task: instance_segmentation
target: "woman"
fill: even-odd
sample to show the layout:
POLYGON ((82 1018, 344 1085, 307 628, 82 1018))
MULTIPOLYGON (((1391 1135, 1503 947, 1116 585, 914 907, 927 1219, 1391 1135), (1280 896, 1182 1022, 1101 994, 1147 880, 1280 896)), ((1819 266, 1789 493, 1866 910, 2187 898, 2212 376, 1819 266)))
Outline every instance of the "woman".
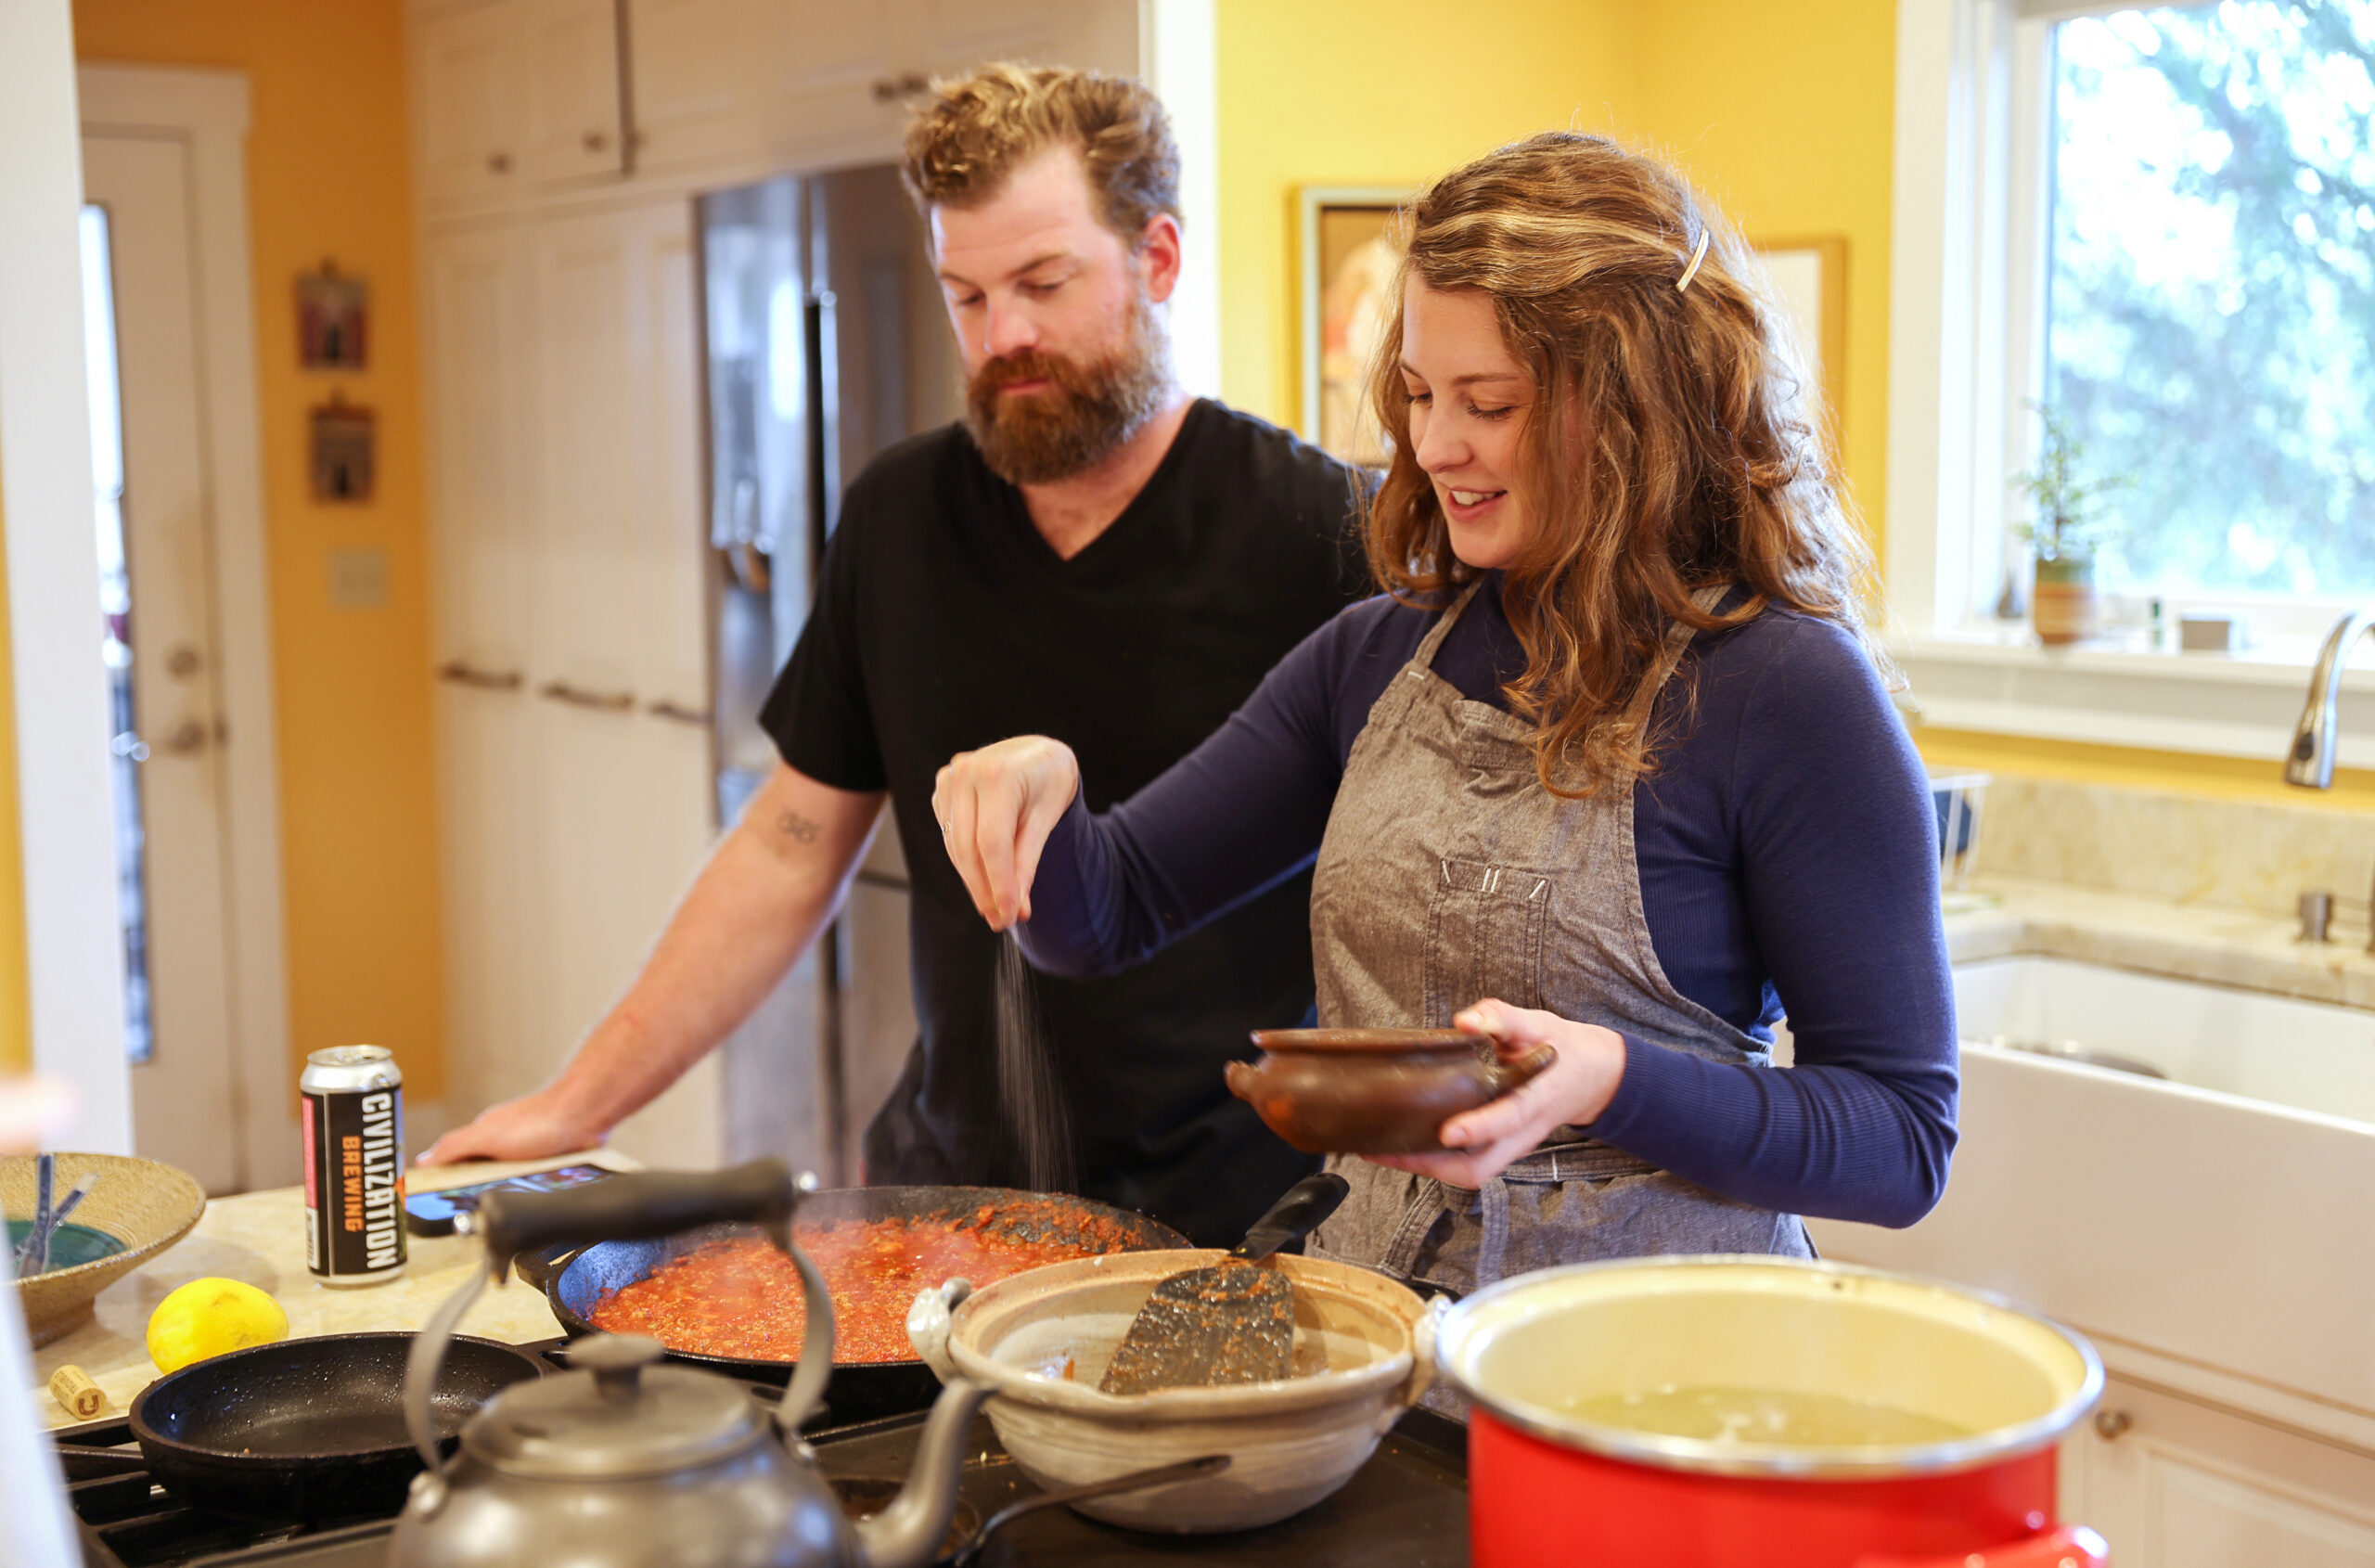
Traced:
POLYGON ((1414 205, 1399 309, 1370 388, 1393 457, 1367 521, 1367 554, 1386 595, 1346 610, 1293 651, 1220 732, 1132 800, 1093 817, 1060 742, 1027 737, 959 756, 942 774, 935 806, 977 906, 1046 970, 1085 973, 1126 964, 1316 858, 1311 920, 1321 1022, 1332 1026, 1457 1025, 1517 1052, 1547 1040, 1557 1062, 1516 1092, 1444 1125, 1444 1154, 1334 1162, 1354 1190, 1312 1249, 1453 1292, 1553 1263, 1660 1253, 1809 1253, 1804 1213, 1906 1226, 1929 1211, 1945 1184, 1957 1087, 1952 996, 1939 916, 1933 813, 1919 762, 1890 709, 1858 613, 1868 558, 1817 434, 1821 415, 1740 241, 1672 171, 1592 136, 1547 133, 1448 174, 1414 205), (1796 1070, 1772 1071, 1772 1029, 1787 1011, 1796 1070))

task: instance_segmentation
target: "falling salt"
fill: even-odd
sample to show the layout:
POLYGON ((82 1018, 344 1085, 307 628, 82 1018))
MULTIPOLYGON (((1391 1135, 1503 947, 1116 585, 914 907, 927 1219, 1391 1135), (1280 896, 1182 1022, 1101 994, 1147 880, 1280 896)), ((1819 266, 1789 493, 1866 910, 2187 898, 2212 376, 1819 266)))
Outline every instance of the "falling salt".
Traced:
POLYGON ((1032 972, 1011 931, 1003 936, 995 985, 997 1073, 1001 1108, 1013 1137, 1024 1186, 1035 1191, 1070 1191, 1075 1184, 1073 1146, 1069 1113, 1035 998, 1032 972))

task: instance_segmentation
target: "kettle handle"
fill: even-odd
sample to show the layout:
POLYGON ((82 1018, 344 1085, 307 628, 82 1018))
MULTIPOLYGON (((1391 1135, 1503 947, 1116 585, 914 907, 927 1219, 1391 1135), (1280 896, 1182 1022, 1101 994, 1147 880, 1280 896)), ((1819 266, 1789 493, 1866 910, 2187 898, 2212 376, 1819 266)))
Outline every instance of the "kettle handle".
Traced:
POLYGON ((490 1274, 499 1279, 517 1254, 561 1242, 666 1237, 705 1224, 743 1221, 763 1226, 780 1248, 790 1251, 788 1229, 800 1192, 785 1163, 770 1158, 711 1172, 634 1172, 552 1192, 501 1190, 489 1193, 481 1205, 478 1230, 484 1238, 490 1274))
POLYGON ((759 1224, 801 1273, 806 1307, 804 1352, 779 1409, 778 1420, 791 1433, 820 1403, 831 1369, 832 1317, 829 1292, 812 1262, 790 1243, 790 1223, 802 1189, 781 1160, 764 1158, 719 1171, 692 1173, 636 1172, 556 1192, 495 1191, 481 1206, 476 1228, 485 1239, 487 1268, 470 1270, 414 1342, 407 1359, 404 1404, 407 1430, 426 1468, 415 1486, 415 1500, 426 1513, 440 1506, 443 1484, 430 1404, 447 1343, 489 1279, 504 1279, 518 1253, 562 1241, 659 1238, 706 1224, 742 1221, 759 1224))

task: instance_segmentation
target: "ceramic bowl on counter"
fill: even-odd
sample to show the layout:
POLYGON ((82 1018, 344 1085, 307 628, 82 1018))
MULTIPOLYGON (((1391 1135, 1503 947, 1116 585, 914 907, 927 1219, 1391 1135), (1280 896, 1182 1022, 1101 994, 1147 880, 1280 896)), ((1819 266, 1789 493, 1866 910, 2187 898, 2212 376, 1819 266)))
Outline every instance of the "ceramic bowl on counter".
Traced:
POLYGON ((1277 1382, 1117 1395, 1099 1392, 1098 1382, 1155 1283, 1175 1272, 1214 1265, 1227 1254, 1216 1249, 1098 1257, 1040 1267, 966 1295, 952 1285, 920 1294, 908 1325, 918 1351, 944 1380, 960 1374, 995 1391, 986 1411, 1001 1443, 1026 1476, 1045 1489, 1070 1486, 1210 1454, 1228 1454, 1233 1463, 1218 1475, 1074 1503, 1082 1514, 1129 1528, 1172 1534, 1254 1528, 1288 1517, 1332 1494, 1367 1460, 1380 1437, 1433 1381, 1433 1311, 1407 1288, 1363 1268, 1294 1255, 1276 1259, 1296 1284, 1295 1376, 1277 1382))
MULTIPOLYGON (((201 1219, 208 1200, 197 1181, 180 1169, 159 1162, 109 1154, 61 1152, 55 1155, 54 1192, 61 1196, 84 1174, 96 1172, 97 1179, 52 1243, 52 1267, 15 1284, 32 1345, 39 1348, 92 1320, 95 1297, 109 1284, 181 1240, 201 1219), (96 1253, 84 1261, 58 1265, 83 1253, 96 1253)), ((35 1159, 31 1155, 0 1157, 0 1213, 12 1222, 31 1221, 36 1203, 35 1159)))

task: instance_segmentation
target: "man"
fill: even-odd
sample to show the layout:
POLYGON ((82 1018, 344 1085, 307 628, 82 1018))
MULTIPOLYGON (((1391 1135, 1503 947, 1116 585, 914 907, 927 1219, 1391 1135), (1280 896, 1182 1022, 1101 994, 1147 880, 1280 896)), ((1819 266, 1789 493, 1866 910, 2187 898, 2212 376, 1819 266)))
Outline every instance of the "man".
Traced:
MULTIPOLYGON (((903 174, 923 213, 968 382, 968 418, 886 451, 849 488, 812 616, 762 715, 784 759, 697 880, 632 987, 552 1084, 439 1139, 425 1161, 530 1157, 589 1145, 666 1086, 749 1015, 833 915, 888 794, 913 881, 911 936, 921 1039, 864 1144, 872 1182, 1022 1184, 1031 1164, 1000 1099, 995 1017, 1001 942, 973 911, 930 808, 935 771, 954 754, 1016 733, 1055 734, 1074 745, 1092 808, 1129 795, 1216 727, 1287 650, 1362 588, 1347 518, 1358 496, 1352 470, 1263 422, 1185 394, 1173 374, 1164 313, 1181 264, 1177 156, 1162 106, 1136 82, 997 64, 939 90, 909 130, 903 174)), ((1223 1087, 1223 1062, 1249 1053, 1249 1029, 1301 1022, 1311 1004, 1306 872, 1230 913, 1140 970, 1095 983, 1034 977, 1033 990, 1072 1138, 1075 1190, 1158 1216, 1204 1243, 1229 1241, 1311 1163, 1276 1139, 1223 1087)))

